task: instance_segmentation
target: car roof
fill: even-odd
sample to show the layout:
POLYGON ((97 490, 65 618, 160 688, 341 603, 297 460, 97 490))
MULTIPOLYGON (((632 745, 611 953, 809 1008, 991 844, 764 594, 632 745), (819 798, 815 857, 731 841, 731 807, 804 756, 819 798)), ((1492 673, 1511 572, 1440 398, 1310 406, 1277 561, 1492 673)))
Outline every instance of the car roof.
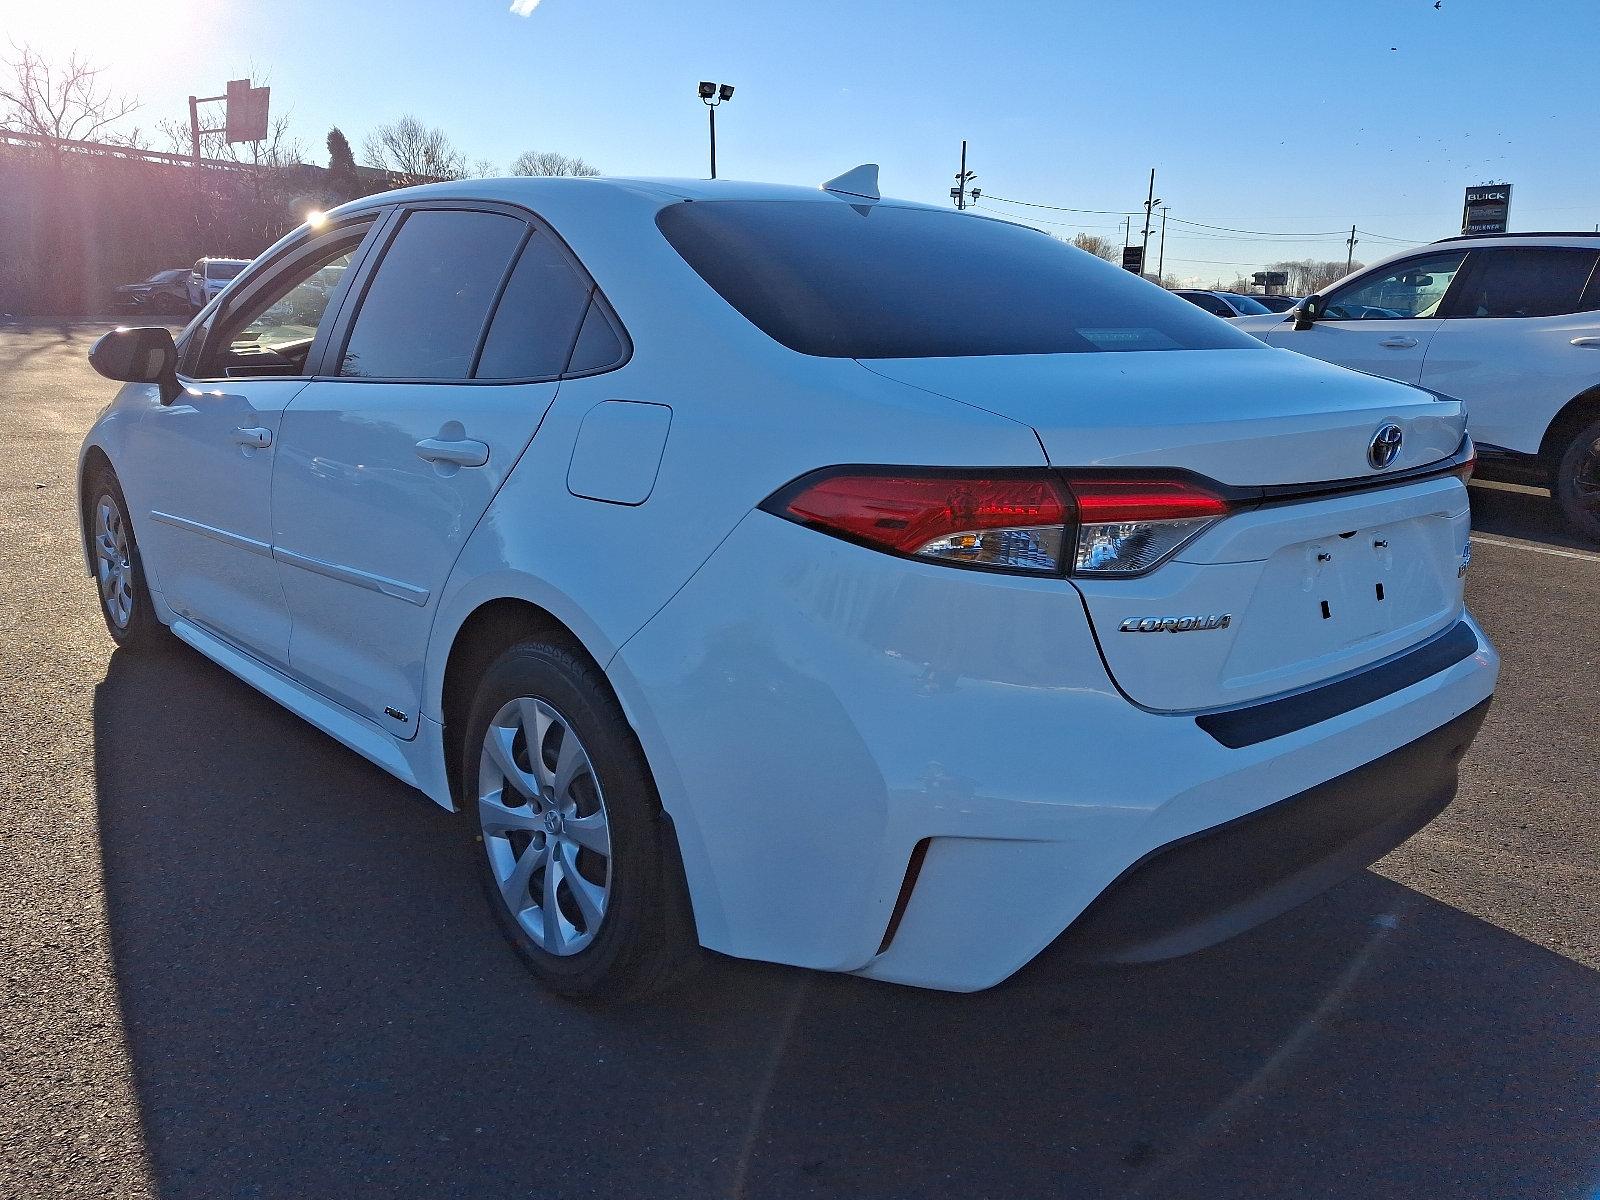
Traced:
POLYGON ((1461 234, 1439 239, 1429 244, 1438 244, 1465 241, 1481 242, 1486 241, 1505 240, 1513 244, 1530 239, 1579 239, 1589 242, 1600 242, 1600 231, 1562 231, 1548 232, 1529 231, 1521 232, 1485 233, 1461 234))
MULTIPOLYGON (((579 195, 631 195, 653 200, 658 204, 682 200, 839 201, 847 198, 844 194, 827 192, 820 186, 803 186, 721 179, 714 180, 659 177, 588 177, 548 176, 463 179, 416 186, 370 195, 342 207, 340 211, 416 199, 500 199, 515 203, 539 199, 570 199, 579 195)), ((877 201, 847 197, 857 203, 884 203, 896 206, 951 211, 946 207, 890 197, 877 201)))

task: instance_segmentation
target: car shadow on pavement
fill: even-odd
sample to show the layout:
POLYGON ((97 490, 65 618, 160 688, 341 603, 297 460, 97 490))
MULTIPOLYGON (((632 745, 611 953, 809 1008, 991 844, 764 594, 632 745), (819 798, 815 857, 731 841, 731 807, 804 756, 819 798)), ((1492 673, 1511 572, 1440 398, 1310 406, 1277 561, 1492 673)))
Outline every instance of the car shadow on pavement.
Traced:
POLYGON ((1005 987, 963 997, 717 958, 668 1000, 617 1010, 584 1009, 543 995, 500 941, 473 883, 454 819, 184 648, 142 655, 117 652, 95 698, 95 757, 111 947, 152 1174, 163 1197, 503 1196, 740 1197, 1279 1197, 1589 1196, 1594 1184, 1600 974, 1369 872, 1264 929, 1197 956, 1153 967, 1084 969, 1047 953, 1005 987))

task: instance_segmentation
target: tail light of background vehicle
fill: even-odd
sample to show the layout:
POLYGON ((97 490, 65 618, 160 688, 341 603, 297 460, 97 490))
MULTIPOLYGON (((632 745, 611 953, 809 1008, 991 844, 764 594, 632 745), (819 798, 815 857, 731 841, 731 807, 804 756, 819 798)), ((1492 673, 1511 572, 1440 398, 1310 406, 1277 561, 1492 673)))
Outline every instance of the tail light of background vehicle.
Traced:
POLYGON ((1045 471, 976 472, 848 468, 814 473, 779 491, 763 505, 767 511, 860 544, 909 557, 962 566, 1019 573, 1127 576, 1143 574, 1161 563, 1230 510, 1226 499, 1185 478, 1082 476, 1045 471))

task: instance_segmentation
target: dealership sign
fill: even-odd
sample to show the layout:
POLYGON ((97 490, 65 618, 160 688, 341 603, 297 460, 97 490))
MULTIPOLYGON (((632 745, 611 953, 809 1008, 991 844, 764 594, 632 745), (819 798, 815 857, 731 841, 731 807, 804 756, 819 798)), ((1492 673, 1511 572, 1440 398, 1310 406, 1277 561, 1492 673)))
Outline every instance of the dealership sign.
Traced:
POLYGON ((1507 232, 1509 207, 1512 188, 1509 183, 1468 187, 1465 192, 1462 226, 1462 234, 1498 234, 1507 232))

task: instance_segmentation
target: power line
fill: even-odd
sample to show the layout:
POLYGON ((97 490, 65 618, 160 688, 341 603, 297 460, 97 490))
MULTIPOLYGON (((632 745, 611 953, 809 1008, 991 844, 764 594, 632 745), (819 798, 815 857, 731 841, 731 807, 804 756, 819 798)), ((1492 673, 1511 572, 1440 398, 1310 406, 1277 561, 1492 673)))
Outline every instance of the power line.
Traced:
POLYGON ((1310 231, 1303 233, 1288 231, 1258 231, 1203 223, 1175 217, 1171 219, 1177 223, 1201 228, 1226 231, 1230 233, 1261 237, 1275 237, 1284 238, 1295 237, 1304 239, 1328 236, 1343 236, 1344 231, 1310 231))
POLYGON ((1040 203, 1008 199, 996 196, 991 193, 986 193, 989 199, 1001 201, 1005 203, 1057 211, 1097 215, 1130 216, 1140 215, 1143 209, 1134 211, 1108 210, 1096 210, 1044 204, 1040 203))
MULTIPOLYGON (((1173 223, 1192 228, 1216 231, 1208 235, 1185 234, 1192 237, 1209 237, 1218 240, 1240 240, 1248 238, 1263 238, 1286 242, 1305 242, 1337 238, 1342 242, 1347 236, 1346 230, 1320 231, 1263 231, 1204 222, 1178 217, 1169 217, 1173 223)), ((1142 216, 1142 210, 1098 210, 1025 201, 988 194, 987 198, 1002 203, 1052 211, 1091 215, 1142 216)), ((1396 237, 1363 229, 1359 233, 1379 240, 1401 244, 1416 245, 1432 240, 1427 238, 1396 237)), ((1080 228, 1109 228, 1104 226, 1091 226, 1068 222, 1047 222, 1052 224, 1073 225, 1080 228)))

